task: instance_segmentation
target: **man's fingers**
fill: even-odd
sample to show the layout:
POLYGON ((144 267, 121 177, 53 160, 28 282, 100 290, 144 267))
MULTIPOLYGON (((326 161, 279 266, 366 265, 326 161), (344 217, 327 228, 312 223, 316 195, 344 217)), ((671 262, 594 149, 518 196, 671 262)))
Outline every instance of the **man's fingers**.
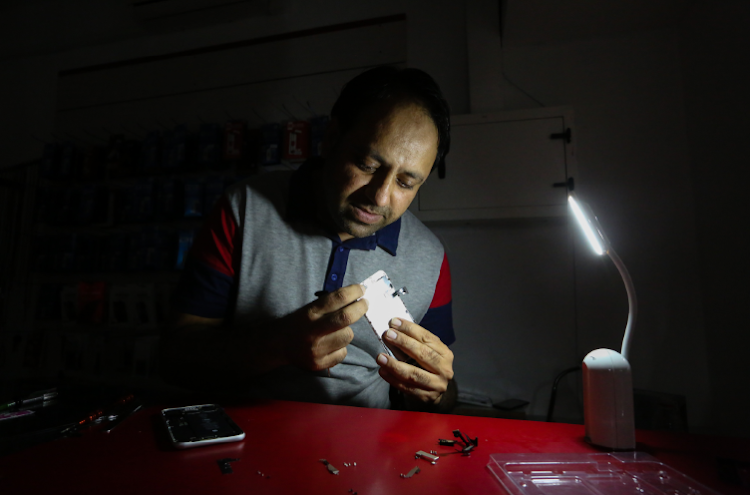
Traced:
POLYGON ((353 331, 350 327, 346 327, 327 334, 314 340, 316 344, 312 350, 314 358, 321 358, 346 347, 353 339, 354 335, 353 331))
POLYGON ((316 361, 316 365, 313 367, 313 371, 318 371, 323 370, 328 368, 332 368, 343 361, 347 355, 347 351, 346 347, 344 347, 335 351, 316 361))
MULTIPOLYGON (((379 373, 382 378, 391 385, 405 393, 415 397, 421 402, 430 403, 437 403, 442 395, 447 389, 447 383, 444 387, 434 383, 428 388, 424 388, 426 382, 433 382, 433 380, 428 378, 423 378, 415 380, 413 375, 411 378, 405 378, 402 372, 394 368, 386 366, 381 366, 379 373)), ((414 369, 427 373, 423 370, 414 369)))
POLYGON ((418 342, 429 346, 438 353, 443 355, 451 352, 449 348, 435 335, 419 325, 413 322, 397 318, 393 318, 389 323, 390 327, 395 329, 402 333, 407 335, 418 342))
POLYGON ((348 327, 360 319, 367 312, 368 304, 365 299, 360 299, 342 308, 322 316, 318 320, 314 322, 315 332, 316 335, 324 335, 348 327))
POLYGON ((405 390, 419 390, 441 394, 445 392, 448 380, 441 376, 408 364, 399 361, 384 354, 378 355, 378 364, 381 366, 380 371, 381 376, 393 385, 405 390))
POLYGON ((340 288, 333 292, 323 295, 317 300, 312 302, 308 307, 308 313, 311 320, 313 321, 347 306, 361 298, 364 294, 364 287, 358 284, 340 288))
POLYGON ((446 377, 449 381, 453 376, 453 352, 435 336, 418 325, 412 323, 408 325, 404 322, 398 327, 401 331, 409 328, 410 335, 404 332, 391 329, 385 332, 384 339, 387 343, 400 349, 406 354, 417 361, 419 365, 431 372, 446 377))

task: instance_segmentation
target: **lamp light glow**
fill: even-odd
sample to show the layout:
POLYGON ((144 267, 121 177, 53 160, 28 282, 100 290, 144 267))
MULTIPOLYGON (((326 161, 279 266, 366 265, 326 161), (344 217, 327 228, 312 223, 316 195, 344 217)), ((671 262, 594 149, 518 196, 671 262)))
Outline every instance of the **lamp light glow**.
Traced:
POLYGON ((586 215, 572 193, 568 195, 568 200, 575 217, 584 233, 592 248, 597 255, 602 255, 606 252, 599 238, 592 227, 591 222, 586 215))

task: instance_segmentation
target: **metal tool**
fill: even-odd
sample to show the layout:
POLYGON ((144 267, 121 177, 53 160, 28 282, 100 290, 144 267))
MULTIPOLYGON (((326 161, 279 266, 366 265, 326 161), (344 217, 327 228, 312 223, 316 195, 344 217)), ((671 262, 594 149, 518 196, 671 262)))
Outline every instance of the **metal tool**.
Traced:
POLYGON ((143 407, 143 403, 139 401, 133 401, 128 407, 115 417, 115 419, 110 421, 102 430, 104 433, 109 433, 117 426, 140 409, 143 407))

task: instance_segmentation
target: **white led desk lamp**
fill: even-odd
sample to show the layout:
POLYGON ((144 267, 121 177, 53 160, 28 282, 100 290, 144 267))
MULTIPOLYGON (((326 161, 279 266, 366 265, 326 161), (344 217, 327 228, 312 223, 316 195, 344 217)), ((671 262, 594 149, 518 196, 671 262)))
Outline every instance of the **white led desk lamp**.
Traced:
POLYGON ((583 380, 584 412, 586 439, 593 444, 618 450, 635 449, 635 434, 631 369, 628 359, 631 337, 637 314, 637 301, 632 280, 623 262, 612 248, 597 219, 586 205, 580 203, 573 192, 569 192, 568 200, 572 210, 594 251, 598 255, 608 254, 619 271, 626 288, 629 307, 629 313, 620 353, 610 349, 599 349, 592 351, 584 358, 582 366, 583 380))

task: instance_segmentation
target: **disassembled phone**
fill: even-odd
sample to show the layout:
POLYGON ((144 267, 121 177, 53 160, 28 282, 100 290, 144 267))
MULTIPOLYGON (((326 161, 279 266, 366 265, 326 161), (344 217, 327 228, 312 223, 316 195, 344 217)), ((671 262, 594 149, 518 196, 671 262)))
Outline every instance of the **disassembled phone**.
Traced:
POLYGON ((400 296, 409 292, 404 288, 396 290, 384 270, 380 270, 361 283, 365 288, 364 298, 368 301, 369 305, 365 316, 382 345, 386 353, 395 358, 393 354, 383 341, 382 336, 389 328, 389 322, 394 318, 404 319, 413 322, 414 320, 400 296))
POLYGON ((172 443, 177 449, 184 449, 214 444, 239 441, 245 438, 245 434, 232 420, 221 407, 215 404, 206 404, 202 405, 163 409, 161 415, 166 427, 172 443))

